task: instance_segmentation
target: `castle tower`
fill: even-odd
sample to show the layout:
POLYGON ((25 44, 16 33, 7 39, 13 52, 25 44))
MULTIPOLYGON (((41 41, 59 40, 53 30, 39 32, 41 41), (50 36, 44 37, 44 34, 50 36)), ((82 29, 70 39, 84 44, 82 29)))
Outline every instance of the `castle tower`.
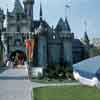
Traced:
POLYGON ((39 37, 38 38, 38 51, 37 49, 38 53, 37 56, 38 54, 38 66, 42 66, 46 67, 47 61, 47 44, 46 35, 47 31, 46 31, 45 27, 41 21, 39 28, 37 29, 37 33, 39 37))
POLYGON ((69 24, 67 20, 67 18, 65 18, 65 22, 61 17, 60 19, 55 29, 55 30, 59 35, 61 42, 61 51, 60 49, 61 53, 61 60, 60 60, 62 64, 68 64, 66 63, 71 64, 72 64, 72 45, 73 33, 72 35, 71 30, 69 24))
POLYGON ((23 8, 21 4, 20 0, 15 0, 14 7, 14 8, 10 13, 7 8, 7 32, 22 32, 20 33, 26 32, 30 32, 31 31, 32 21, 29 17, 27 19, 27 16, 26 16, 23 8))
POLYGON ((25 0, 23 1, 24 5, 24 8, 26 16, 27 16, 32 19, 31 20, 33 19, 33 10, 34 0, 25 0))
POLYGON ((62 30, 61 34, 62 33, 62 35, 60 35, 60 37, 63 43, 63 49, 64 59, 64 63, 72 64, 72 36, 73 38, 71 31, 67 18, 66 17, 64 23, 65 21, 65 28, 66 29, 62 30))
POLYGON ((23 18, 24 12, 24 10, 19 0, 15 0, 14 5, 14 7, 12 11, 10 13, 7 8, 7 32, 20 32, 21 30, 20 22, 23 18))

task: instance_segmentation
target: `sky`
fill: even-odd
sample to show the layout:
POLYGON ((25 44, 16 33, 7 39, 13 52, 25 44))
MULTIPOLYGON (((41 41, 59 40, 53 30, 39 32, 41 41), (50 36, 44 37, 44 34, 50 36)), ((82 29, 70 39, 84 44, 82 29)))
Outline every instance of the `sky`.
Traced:
MULTIPOLYGON (((84 30, 85 32, 86 28, 89 36, 89 38, 100 37, 100 20, 99 22, 100 14, 100 0, 39 0, 35 0, 34 9, 34 19, 39 19, 39 9, 40 1, 41 1, 43 10, 43 17, 50 25, 50 26, 54 25, 54 27, 56 26, 59 19, 61 16, 64 19, 67 15, 69 23, 72 31, 73 32, 75 33, 75 37, 78 38, 82 38, 84 35, 84 30), (69 7, 66 11, 65 6, 66 4, 70 5, 70 9, 69 7), (85 26, 86 26, 85 21, 87 24, 87 28, 85 26)), ((5 14, 7 8, 11 11, 13 9, 14 5, 14 0, 0 0, 0 6, 3 10, 4 8, 5 14)), ((24 0, 20 0, 22 4, 22 2, 24 0)))

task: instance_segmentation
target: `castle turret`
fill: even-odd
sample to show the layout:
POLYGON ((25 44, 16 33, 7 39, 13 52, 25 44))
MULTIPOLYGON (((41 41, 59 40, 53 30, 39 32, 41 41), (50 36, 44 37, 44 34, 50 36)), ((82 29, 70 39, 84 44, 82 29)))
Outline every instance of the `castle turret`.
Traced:
POLYGON ((31 24, 32 22, 29 17, 28 19, 27 16, 26 16, 23 8, 19 0, 15 0, 14 7, 15 8, 11 11, 13 12, 9 12, 7 8, 7 32, 23 32, 21 33, 26 32, 30 32, 31 31, 31 27, 32 25, 31 24))
POLYGON ((24 12, 24 10, 19 0, 15 0, 14 5, 14 7, 12 11, 10 13, 7 8, 7 32, 20 32, 21 30, 20 22, 23 18, 24 12))
POLYGON ((61 61, 64 61, 60 63, 68 64, 66 63, 71 64, 72 64, 72 45, 73 33, 72 35, 71 30, 68 22, 66 18, 64 22, 62 18, 61 17, 57 25, 55 31, 56 29, 56 33, 57 31, 61 40, 61 61))
POLYGON ((34 0, 25 0, 23 1, 24 5, 24 8, 26 16, 27 16, 32 19, 33 19, 33 10, 34 0))

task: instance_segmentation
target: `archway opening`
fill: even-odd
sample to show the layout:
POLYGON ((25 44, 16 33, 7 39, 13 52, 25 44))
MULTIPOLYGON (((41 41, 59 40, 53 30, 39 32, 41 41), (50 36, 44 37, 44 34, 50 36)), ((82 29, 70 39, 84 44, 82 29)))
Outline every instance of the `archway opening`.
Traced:
POLYGON ((13 65, 24 65, 24 63, 26 60, 26 56, 25 52, 24 52, 20 50, 16 50, 12 52, 10 56, 11 61, 15 64, 13 65))

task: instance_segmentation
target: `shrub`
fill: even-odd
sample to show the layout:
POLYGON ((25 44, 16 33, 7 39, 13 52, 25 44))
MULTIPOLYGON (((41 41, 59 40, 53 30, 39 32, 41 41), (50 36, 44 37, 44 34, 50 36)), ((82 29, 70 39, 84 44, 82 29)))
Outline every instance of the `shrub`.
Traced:
POLYGON ((65 78, 69 79, 67 78, 72 78, 72 71, 73 73, 72 66, 70 64, 66 63, 62 65, 58 64, 52 64, 47 66, 47 69, 45 69, 45 73, 46 77, 50 78, 61 79, 67 79, 65 78))

